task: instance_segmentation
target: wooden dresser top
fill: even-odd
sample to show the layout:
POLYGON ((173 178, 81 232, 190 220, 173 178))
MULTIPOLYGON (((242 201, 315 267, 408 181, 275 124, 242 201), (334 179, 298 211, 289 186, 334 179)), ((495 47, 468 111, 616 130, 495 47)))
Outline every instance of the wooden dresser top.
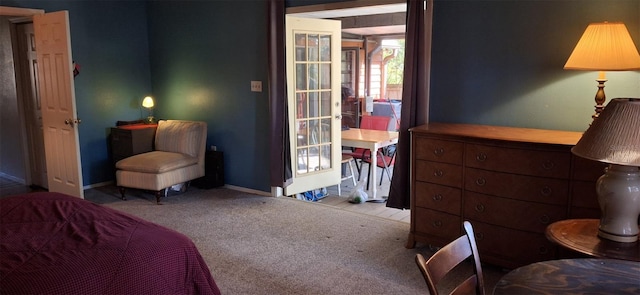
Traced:
POLYGON ((509 141, 552 144, 567 145, 575 145, 581 137, 583 132, 538 129, 498 126, 448 123, 431 123, 419 126, 409 129, 413 133, 436 134, 461 136, 471 138, 477 138, 509 141))

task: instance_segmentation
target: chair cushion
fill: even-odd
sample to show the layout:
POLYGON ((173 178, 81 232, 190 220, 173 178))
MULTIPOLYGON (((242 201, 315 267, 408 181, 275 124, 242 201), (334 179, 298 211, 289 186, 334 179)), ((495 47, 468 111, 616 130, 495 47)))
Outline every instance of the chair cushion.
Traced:
POLYGON ((158 122, 155 140, 155 150, 161 151, 183 153, 194 157, 198 157, 198 153, 203 147, 199 146, 202 142, 202 137, 205 136, 202 129, 205 125, 198 122, 174 120, 162 120, 158 122))
POLYGON ((198 162, 198 158, 186 154, 160 151, 153 151, 132 156, 121 160, 116 163, 116 168, 118 169, 136 172, 149 173, 161 173, 196 164, 198 162))

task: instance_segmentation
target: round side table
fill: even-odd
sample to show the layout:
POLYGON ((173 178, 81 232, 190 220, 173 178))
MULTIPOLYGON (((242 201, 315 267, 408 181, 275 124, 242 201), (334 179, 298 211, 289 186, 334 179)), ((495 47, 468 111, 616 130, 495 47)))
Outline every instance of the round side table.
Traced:
POLYGON ((546 235, 549 240, 556 243, 561 246, 593 257, 602 258, 608 258, 635 261, 640 261, 640 242, 625 243, 608 240, 598 237, 598 231, 599 219, 570 219, 554 222, 546 228, 546 235))

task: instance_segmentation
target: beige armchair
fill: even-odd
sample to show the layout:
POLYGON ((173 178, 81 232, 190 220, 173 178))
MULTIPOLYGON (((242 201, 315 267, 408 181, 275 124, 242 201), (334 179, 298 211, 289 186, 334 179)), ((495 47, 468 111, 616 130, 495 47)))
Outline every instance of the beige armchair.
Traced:
POLYGON ((184 183, 188 186, 189 181, 205 175, 205 158, 207 130, 206 122, 174 120, 159 120, 155 137, 155 147, 153 151, 132 156, 121 160, 116 163, 116 180, 122 199, 126 201, 125 188, 133 188, 154 191, 158 205, 162 194, 166 196, 167 190, 174 185, 184 183))

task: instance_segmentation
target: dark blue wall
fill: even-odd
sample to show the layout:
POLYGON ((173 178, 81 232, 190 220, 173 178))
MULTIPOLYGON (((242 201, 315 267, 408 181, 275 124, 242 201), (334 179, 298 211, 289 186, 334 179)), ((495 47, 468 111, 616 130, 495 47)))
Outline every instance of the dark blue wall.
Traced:
POLYGON ((76 104, 78 116, 83 121, 79 126, 79 136, 84 186, 114 180, 113 166, 109 159, 107 139, 110 127, 118 120, 135 120, 147 115, 140 108, 142 98, 151 91, 146 8, 145 1, 23 1, 2 1, 2 5, 18 7, 43 9, 47 12, 68 10, 70 26, 73 59, 81 66, 80 73, 75 79, 76 104))
POLYGON ((2 1, 7 6, 43 9, 47 12, 69 10, 73 58, 81 67, 81 73, 75 80, 78 117, 82 119, 79 131, 83 178, 85 186, 114 180, 113 166, 109 159, 107 138, 110 128, 119 120, 135 120, 148 116, 140 106, 143 97, 150 94, 156 99, 155 117, 163 119, 178 119, 201 120, 208 122, 208 145, 214 145, 225 154, 225 180, 227 184, 269 192, 268 102, 266 34, 266 1, 17 1, 2 1), (249 91, 251 80, 262 81, 264 91, 259 93, 249 91))
POLYGON ((269 191, 269 109, 268 105, 266 24, 267 8, 266 1, 151 1, 148 5, 150 51, 153 95, 157 98, 157 115, 161 118, 203 120, 208 123, 208 145, 216 145, 218 150, 224 151, 225 171, 225 182, 232 185, 265 191, 269 191), (263 81, 263 93, 250 92, 251 80, 263 81))
MULTIPOLYGON (((430 114, 432 121, 470 123, 582 131, 587 128, 594 110, 597 72, 563 70, 564 65, 578 40, 589 23, 607 21, 621 21, 625 23, 637 45, 640 40, 640 0, 581 1, 515 1, 436 1, 434 7, 431 95, 430 114)), ((640 71, 630 72, 607 72, 606 97, 640 97, 640 71)))
MULTIPOLYGON (((226 184, 269 192, 269 163, 266 27, 266 1, 69 1, 52 1, 8 0, 1 5, 45 9, 46 11, 69 10, 70 15, 73 58, 82 66, 81 73, 75 80, 78 115, 84 121, 80 127, 80 143, 84 184, 89 185, 113 180, 113 170, 107 151, 108 129, 118 120, 133 120, 147 116, 140 106, 141 98, 151 93, 157 100, 156 116, 160 118, 203 120, 208 123, 208 143, 225 152, 226 184), (263 81, 264 93, 250 92, 250 80, 263 81)), ((593 109, 597 72, 563 71, 563 65, 589 22, 624 21, 637 45, 640 40, 640 1, 635 0, 481 1, 440 0, 435 2, 431 104, 431 121, 474 123, 584 131, 588 125, 593 109)), ((606 91, 609 98, 624 96, 640 97, 640 71, 630 72, 609 72, 606 91)), ((287 6, 297 6, 331 1, 287 0, 287 6)))

